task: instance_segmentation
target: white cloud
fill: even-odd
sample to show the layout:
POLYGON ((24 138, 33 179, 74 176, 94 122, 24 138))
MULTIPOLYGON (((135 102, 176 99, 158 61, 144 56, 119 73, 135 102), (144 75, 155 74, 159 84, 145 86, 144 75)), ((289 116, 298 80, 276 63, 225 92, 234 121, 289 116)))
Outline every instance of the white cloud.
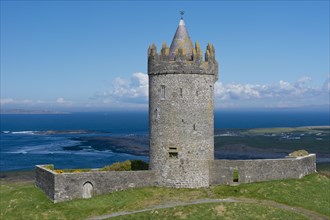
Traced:
MULTIPOLYGON (((275 84, 248 84, 234 83, 224 84, 219 81, 215 83, 215 103, 216 107, 265 107, 274 106, 278 107, 285 106, 301 106, 314 104, 315 105, 323 105, 328 103, 327 99, 324 92, 325 88, 329 91, 329 81, 326 81, 323 86, 313 87, 310 85, 311 77, 305 76, 292 83, 282 80, 275 84)), ((101 99, 104 104, 119 105, 124 103, 137 104, 147 104, 148 96, 148 75, 140 72, 138 73, 133 73, 130 79, 120 78, 116 78, 112 83, 108 91, 95 94, 94 98, 101 99)))
POLYGON ((290 91, 294 90, 294 87, 288 82, 281 80, 280 79, 279 85, 279 89, 285 91, 290 91))
MULTIPOLYGON (((277 84, 250 84, 234 83, 224 84, 219 81, 215 83, 214 92, 215 90, 215 107, 222 107, 235 108, 244 107, 262 107, 301 106, 314 104, 315 105, 323 105, 328 103, 323 87, 328 87, 328 81, 323 86, 315 87, 310 86, 311 77, 305 76, 292 83, 281 79, 277 84)), ((108 91, 104 92, 99 92, 93 97, 102 100, 103 104, 115 105, 128 104, 142 104, 147 105, 148 95, 148 75, 144 73, 133 73, 130 79, 116 78, 112 83, 108 91)))
POLYGON ((260 98, 263 94, 266 95, 264 92, 268 90, 268 86, 256 84, 257 85, 246 84, 242 84, 232 83, 225 85, 224 85, 220 82, 216 82, 215 85, 215 95, 216 97, 221 99, 222 100, 228 100, 247 99, 251 99, 260 98))
MULTIPOLYGON (((216 108, 238 108, 251 107, 255 108, 272 107, 298 107, 310 105, 329 105, 330 85, 330 77, 320 86, 311 86, 311 77, 305 76, 294 82, 290 82, 282 80, 274 84, 254 84, 232 83, 225 84, 219 81, 215 83, 214 91, 216 108)), ((113 80, 108 90, 104 91, 98 92, 91 99, 84 101, 68 101, 63 96, 51 101, 23 99, 25 100, 18 100, 8 97, 1 99, 0 102, 1 106, 12 107, 33 107, 66 108, 79 108, 84 109, 86 106, 90 108, 117 108, 146 109, 148 102, 148 75, 144 73, 138 72, 132 74, 130 78, 125 78, 119 77, 113 80)))
POLYGON ((16 104, 33 104, 34 102, 35 101, 26 99, 22 100, 17 100, 10 98, 3 98, 5 99, 0 99, 0 103, 1 105, 16 104))
POLYGON ((302 87, 306 84, 312 80, 311 77, 305 76, 301 78, 296 82, 295 86, 298 87, 302 87))
POLYGON ((40 100, 20 99, 7 98, 1 99, 0 100, 0 105, 3 106, 13 108, 20 108, 39 107, 48 107, 46 106, 53 108, 51 107, 62 106, 68 106, 73 105, 76 103, 69 101, 68 101, 61 97, 60 97, 55 100, 51 101, 40 100))
POLYGON ((60 97, 58 99, 57 97, 56 103, 62 104, 66 102, 64 99, 65 98, 60 97))
POLYGON ((329 78, 325 80, 323 84, 322 89, 325 93, 330 93, 330 76, 329 78))
POLYGON ((15 102, 12 98, 6 98, 4 99, 0 99, 0 104, 2 105, 11 104, 15 102))
POLYGON ((284 99, 289 100, 295 98, 317 97, 322 95, 322 87, 314 87, 309 86, 309 82, 311 81, 311 77, 303 77, 293 84, 283 80, 280 80, 278 84, 273 84, 268 85, 268 84, 263 85, 255 84, 256 85, 246 84, 232 83, 224 85, 220 82, 216 82, 215 87, 215 97, 219 98, 222 100, 232 100, 263 99, 267 99, 272 98, 275 102, 275 100, 284 99))
POLYGON ((139 102, 146 103, 148 99, 148 75, 144 73, 138 72, 137 73, 133 73, 130 79, 124 79, 120 77, 114 79, 109 90, 108 91, 98 92, 94 95, 94 98, 101 98, 103 103, 107 104, 115 101, 118 102, 130 102, 137 103, 139 102))

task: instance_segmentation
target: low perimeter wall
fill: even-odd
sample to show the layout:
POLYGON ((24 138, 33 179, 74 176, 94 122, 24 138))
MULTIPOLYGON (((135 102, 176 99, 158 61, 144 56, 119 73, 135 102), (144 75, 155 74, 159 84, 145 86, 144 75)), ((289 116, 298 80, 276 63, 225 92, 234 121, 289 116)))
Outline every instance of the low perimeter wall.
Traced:
POLYGON ((240 183, 247 183, 263 181, 280 179, 297 178, 301 178, 308 174, 316 172, 316 154, 310 154, 303 157, 291 158, 289 157, 281 159, 274 159, 240 160, 215 160, 210 163, 210 185, 225 184, 230 185, 240 183), (237 170, 238 174, 238 182, 233 182, 234 170, 237 170))
POLYGON ((95 195, 104 194, 116 191, 123 190, 130 188, 135 188, 151 186, 155 186, 155 175, 153 171, 95 171, 75 173, 64 173, 58 174, 51 170, 44 168, 48 165, 36 165, 36 185, 44 191, 45 193, 54 203, 69 200, 76 198, 89 198, 95 195))
MULTIPOLYGON (((104 194, 125 189, 152 186, 156 186, 155 171, 96 171, 73 173, 64 173, 58 174, 47 168, 50 165, 36 165, 36 185, 43 190, 46 194, 54 203, 69 200, 76 198, 89 198, 95 195, 104 194)), ((271 180, 279 179, 300 178, 308 174, 316 172, 316 157, 314 153, 307 156, 295 158, 272 159, 250 160, 218 160, 210 161, 209 167, 210 179, 210 185, 221 184, 225 184, 229 185, 241 183, 247 183, 271 180), (233 178, 234 170, 238 176, 238 180, 236 183, 233 178)))

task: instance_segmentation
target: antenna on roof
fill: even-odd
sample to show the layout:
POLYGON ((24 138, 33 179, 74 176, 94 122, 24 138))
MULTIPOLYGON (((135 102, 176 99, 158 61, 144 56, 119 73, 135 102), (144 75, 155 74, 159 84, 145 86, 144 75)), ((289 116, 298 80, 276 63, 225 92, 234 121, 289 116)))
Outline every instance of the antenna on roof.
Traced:
POLYGON ((183 16, 185 12, 186 11, 181 10, 180 13, 182 21, 183 20, 183 16))

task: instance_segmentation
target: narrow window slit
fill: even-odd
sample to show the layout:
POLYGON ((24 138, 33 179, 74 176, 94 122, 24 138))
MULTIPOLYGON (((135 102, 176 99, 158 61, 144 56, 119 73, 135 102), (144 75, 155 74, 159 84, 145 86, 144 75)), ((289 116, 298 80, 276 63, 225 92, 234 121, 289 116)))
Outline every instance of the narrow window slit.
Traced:
POLYGON ((237 168, 236 167, 233 171, 233 182, 239 182, 239 173, 237 168))
POLYGON ((154 111, 156 118, 157 119, 161 118, 160 117, 159 109, 157 107, 154 111))
POLYGON ((165 85, 161 85, 161 98, 164 99, 165 99, 165 85))

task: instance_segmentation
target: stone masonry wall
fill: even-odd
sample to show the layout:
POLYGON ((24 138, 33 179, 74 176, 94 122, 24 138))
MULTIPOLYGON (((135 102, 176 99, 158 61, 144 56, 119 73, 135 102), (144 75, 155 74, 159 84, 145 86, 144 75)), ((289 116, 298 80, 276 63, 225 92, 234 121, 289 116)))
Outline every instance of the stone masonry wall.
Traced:
POLYGON ((214 75, 190 74, 161 74, 159 75, 149 75, 149 114, 150 136, 150 168, 156 171, 157 181, 159 185, 164 186, 182 188, 187 188, 206 187, 209 185, 208 166, 209 160, 214 160, 214 149, 213 99, 214 75))
MULTIPOLYGON (((66 173, 58 174, 37 164, 36 169, 36 186, 42 189, 49 198, 55 203, 69 200, 77 198, 88 198, 94 195, 106 194, 111 192, 133 188, 153 186, 164 186, 156 181, 155 171, 96 171, 76 173, 66 173)), ((301 178, 309 174, 316 172, 316 157, 314 153, 304 157, 276 159, 250 160, 218 160, 210 161, 209 167, 205 167, 203 161, 192 160, 188 161, 191 170, 197 169, 196 175, 199 175, 198 170, 206 170, 209 174, 209 185, 224 184, 230 185, 236 184, 233 180, 233 171, 237 168, 239 176, 238 183, 248 183, 280 179, 296 178, 301 178)), ((188 183, 187 189, 192 185, 196 184, 200 180, 193 177, 185 176, 184 181, 188 183)), ((175 161, 180 165, 180 160, 175 161)), ((204 181, 202 176, 200 181, 204 181)))
POLYGON ((36 186, 43 190, 46 195, 47 195, 52 201, 54 197, 54 193, 55 185, 54 187, 55 181, 55 175, 56 173, 52 171, 45 168, 43 167, 46 166, 50 166, 48 165, 36 165, 35 170, 35 180, 36 186))
POLYGON ((155 185, 155 176, 153 171, 97 171, 74 173, 66 173, 56 174, 55 172, 46 169, 41 166, 36 166, 36 185, 41 188, 54 203, 79 198, 89 198, 88 192, 92 195, 97 195, 109 193, 116 191, 124 190, 130 188, 135 188, 151 186, 155 185), (86 183, 90 187, 85 187, 86 183), (88 191, 86 196, 86 190, 88 191))
POLYGON ((236 168, 238 170, 239 178, 238 183, 247 183, 271 180, 280 179, 297 178, 301 178, 306 175, 311 173, 316 172, 316 158, 315 154, 311 154, 304 157, 293 158, 273 159, 251 160, 216 160, 210 162, 210 185, 221 184, 227 184, 229 185, 234 184, 233 179, 233 173, 236 168))

